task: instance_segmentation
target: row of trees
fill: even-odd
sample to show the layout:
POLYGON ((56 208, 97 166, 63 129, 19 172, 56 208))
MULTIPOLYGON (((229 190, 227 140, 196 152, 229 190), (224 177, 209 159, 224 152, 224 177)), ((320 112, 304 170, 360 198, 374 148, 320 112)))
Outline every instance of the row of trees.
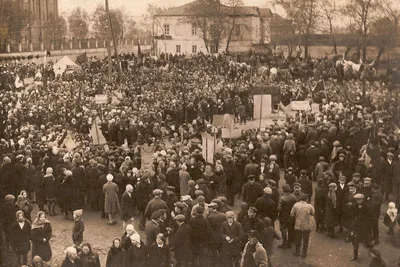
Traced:
MULTIPOLYGON (((82 39, 90 37, 101 38, 103 39, 107 37, 108 17, 104 6, 100 5, 90 14, 82 8, 78 7, 73 10, 68 17, 60 16, 48 16, 47 21, 43 22, 41 26, 34 22, 34 16, 27 10, 18 6, 18 1, 8 0, 2 0, 0 3, 0 43, 3 49, 5 44, 11 42, 17 44, 24 40, 31 40, 32 37, 30 33, 33 27, 40 28, 41 36, 41 41, 47 43, 56 42, 66 38, 73 38, 82 39)), ((120 39, 124 38, 131 39, 135 39, 140 37, 148 39, 149 35, 146 30, 142 30, 134 19, 122 10, 114 9, 110 9, 110 15, 114 32, 115 38, 120 39)))
POLYGON ((374 46, 379 49, 377 61, 384 52, 398 46, 399 42, 399 27, 400 11, 396 5, 395 0, 348 0, 342 5, 337 5, 334 0, 274 0, 274 5, 281 7, 285 10, 287 17, 292 20, 295 28, 295 32, 303 37, 305 49, 305 55, 308 55, 309 38, 312 34, 320 32, 325 32, 330 34, 332 38, 333 53, 337 54, 337 47, 335 35, 340 34, 348 34, 349 40, 349 50, 351 45, 355 45, 359 54, 358 56, 365 61, 367 57, 367 47, 374 46))

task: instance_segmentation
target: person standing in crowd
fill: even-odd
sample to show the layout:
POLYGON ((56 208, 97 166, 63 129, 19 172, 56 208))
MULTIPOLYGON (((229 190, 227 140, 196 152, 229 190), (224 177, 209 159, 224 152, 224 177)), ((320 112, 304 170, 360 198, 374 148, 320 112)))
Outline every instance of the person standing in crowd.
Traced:
POLYGON ((263 246, 259 241, 258 238, 258 233, 253 230, 248 233, 248 241, 245 246, 243 251, 242 256, 240 267, 254 266, 261 267, 267 267, 268 265, 268 257, 266 251, 263 246))
POLYGON ((14 202, 16 198, 12 195, 9 194, 5 196, 5 202, 3 206, 1 208, 1 219, 0 217, 2 231, 4 235, 5 248, 10 249, 11 241, 12 237, 11 236, 11 231, 10 231, 12 227, 15 222, 15 215, 17 211, 17 209, 14 202))
POLYGON ((327 194, 326 203, 325 225, 328 233, 327 234, 328 237, 333 238, 335 237, 335 228, 338 224, 338 203, 336 191, 337 191, 337 187, 336 183, 330 183, 329 185, 329 189, 327 194))
MULTIPOLYGON (((310 142, 310 146, 305 152, 305 156, 307 161, 308 171, 305 173, 310 177, 310 181, 311 179, 315 181, 314 173, 315 169, 315 168, 319 160, 320 153, 319 149, 315 147, 315 141, 313 140, 311 141, 310 142)), ((305 192, 306 194, 309 192, 305 192)))
POLYGON ((257 214, 260 219, 262 219, 266 217, 270 218, 272 221, 272 225, 274 225, 274 223, 277 217, 277 204, 273 201, 271 197, 272 193, 272 189, 269 187, 265 187, 263 191, 264 191, 264 196, 258 198, 255 204, 255 208, 257 209, 257 214))
POLYGON ((72 176, 72 172, 69 170, 64 170, 62 176, 61 174, 59 189, 59 205, 64 219, 68 219, 68 213, 71 212, 72 214, 73 208, 78 205, 76 205, 76 188, 75 183, 72 176))
POLYGON ((168 267, 170 266, 170 250, 168 246, 165 242, 165 238, 163 234, 161 233, 159 234, 158 234, 156 238, 156 242, 152 244, 149 248, 147 264, 147 266, 151 266, 168 267))
POLYGON ((85 229, 85 225, 82 217, 83 215, 83 210, 81 209, 77 210, 76 209, 73 213, 74 225, 73 224, 72 237, 73 243, 77 248, 83 241, 83 233, 85 229))
POLYGON ((129 267, 146 267, 146 263, 148 255, 147 254, 147 249, 144 243, 141 239, 139 234, 136 233, 131 236, 131 240, 132 244, 129 248, 126 253, 126 266, 129 267))
POLYGON ((57 183, 55 178, 53 175, 53 169, 50 167, 46 169, 46 173, 43 178, 43 185, 49 212, 50 216, 54 216, 57 215, 56 210, 55 212, 57 197, 57 183))
POLYGON ((269 159, 270 161, 268 165, 266 166, 265 175, 266 180, 272 180, 276 182, 278 185, 280 177, 280 172, 279 165, 276 163, 278 159, 275 155, 271 155, 269 159))
POLYGON ((50 222, 46 218, 46 214, 42 211, 38 211, 36 218, 32 224, 31 236, 32 244, 32 257, 36 256, 40 256, 44 261, 49 261, 52 257, 52 251, 50 245, 50 240, 52 236, 52 228, 50 222))
POLYGON ((160 228, 160 224, 162 219, 162 213, 159 211, 155 211, 151 216, 151 220, 147 223, 145 229, 146 227, 145 233, 146 231, 146 242, 147 246, 149 246, 156 242, 156 238, 159 233, 161 232, 160 228))
POLYGON ((390 235, 394 235, 394 229, 399 219, 398 210, 394 202, 391 202, 388 204, 388 208, 384 216, 384 219, 383 223, 389 228, 388 233, 390 235))
POLYGON ((77 253, 77 252, 76 248, 71 246, 72 247, 68 247, 65 251, 65 258, 62 263, 61 266, 62 267, 83 267, 82 262, 77 253))
POLYGON ((372 193, 368 203, 367 203, 371 213, 372 238, 372 239, 376 245, 379 244, 379 220, 381 213, 381 207, 383 203, 383 196, 382 196, 380 187, 376 184, 375 183, 371 185, 372 193))
POLYGON ((220 266, 222 261, 222 256, 221 237, 222 225, 226 220, 225 214, 218 212, 216 203, 213 202, 208 205, 209 211, 209 215, 208 213, 207 220, 209 221, 211 228, 211 237, 209 241, 210 250, 212 257, 212 261, 214 266, 220 266))
POLYGON ((82 264, 82 267, 100 267, 100 260, 98 254, 93 251, 91 245, 88 243, 83 243, 81 247, 81 251, 78 255, 81 260, 82 264))
POLYGON ((289 185, 292 190, 293 186, 297 179, 294 173, 293 172, 293 167, 288 167, 286 172, 284 176, 284 179, 287 185, 289 185))
POLYGON ((103 192, 105 196, 105 202, 104 207, 105 211, 108 215, 108 219, 109 219, 108 225, 113 225, 117 223, 114 219, 114 215, 119 212, 119 208, 118 191, 118 187, 115 183, 111 182, 113 181, 113 175, 108 173, 107 178, 107 182, 103 187, 103 192))
POLYGON ((153 189, 152 195, 154 196, 147 204, 144 215, 148 219, 146 220, 151 220, 151 218, 154 213, 154 212, 158 211, 162 209, 167 209, 167 205, 166 203, 162 198, 163 191, 162 191, 159 189, 155 189, 154 191, 153 189))
POLYGON ((184 164, 182 164, 179 173, 179 179, 180 191, 181 195, 185 195, 187 194, 189 190, 188 183, 190 179, 190 175, 188 171, 187 173, 187 166, 184 164))
POLYGON ((174 217, 174 219, 178 226, 175 232, 175 235, 172 244, 175 253, 175 257, 177 262, 177 267, 189 267, 193 261, 192 246, 192 229, 189 225, 185 223, 185 215, 180 214, 174 217))
POLYGON ((118 238, 114 238, 113 243, 109 250, 107 254, 106 263, 106 267, 118 267, 125 266, 125 251, 122 247, 121 244, 121 240, 118 238))
POLYGON ((130 238, 132 235, 137 233, 135 230, 133 225, 132 224, 128 224, 126 227, 126 229, 121 238, 121 247, 126 251, 128 250, 132 243, 130 238))
MULTIPOLYGON (((207 266, 207 256, 209 245, 212 241, 212 231, 209 220, 204 217, 204 208, 199 205, 196 209, 196 216, 190 219, 187 223, 191 228, 191 243, 193 250, 192 249, 193 261, 193 266, 207 266)), ((210 203, 215 205, 215 203, 210 203)))
POLYGON ((291 243, 293 240, 294 227, 293 222, 290 215, 292 208, 297 201, 295 197, 290 193, 291 189, 290 186, 286 184, 282 186, 283 195, 280 199, 277 209, 279 216, 280 229, 282 237, 282 244, 278 247, 284 249, 291 248, 291 243))
POLYGON ((133 191, 134 189, 132 185, 128 184, 127 186, 126 184, 126 189, 122 196, 121 201, 121 219, 123 222, 123 229, 125 229, 127 224, 132 223, 133 223, 134 219, 135 199, 133 195, 133 191))
POLYGON ((301 256, 306 259, 307 255, 311 228, 311 217, 314 216, 315 211, 312 205, 307 203, 309 197, 307 194, 303 194, 300 198, 300 201, 295 204, 294 205, 291 211, 291 216, 294 220, 295 237, 295 241, 296 249, 295 256, 300 256, 300 252, 301 244, 303 248, 301 256))
POLYGON ((321 232, 325 230, 325 223, 327 195, 327 190, 325 187, 325 180, 321 179, 317 181, 317 184, 314 191, 314 204, 315 214, 316 230, 317 232, 321 232))
POLYGON ((24 212, 24 215, 26 219, 30 222, 31 222, 31 213, 33 209, 33 207, 29 199, 28 200, 28 195, 27 191, 23 190, 22 190, 18 196, 17 199, 16 205, 18 210, 20 210, 24 212))
POLYGON ((371 242, 372 238, 371 234, 372 230, 371 223, 372 216, 369 208, 365 202, 365 196, 359 193, 354 195, 355 204, 352 206, 353 218, 353 227, 351 235, 352 239, 351 240, 353 247, 353 256, 350 261, 354 261, 358 259, 359 243, 363 243, 366 248, 371 248, 371 242))
POLYGON ((264 234, 262 237, 262 243, 267 253, 268 259, 268 266, 272 266, 272 256, 274 252, 274 243, 275 239, 280 239, 280 237, 276 231, 275 232, 274 226, 271 219, 267 217, 266 216, 263 220, 263 221, 265 225, 264 234))
POLYGON ((299 179, 297 181, 301 186, 301 191, 305 194, 307 194, 309 198, 308 201, 309 203, 311 200, 313 192, 312 183, 308 176, 307 175, 307 171, 305 170, 301 170, 299 179))
POLYGON ((243 229, 247 238, 247 234, 252 230, 255 230, 259 236, 262 236, 263 232, 265 228, 265 225, 262 220, 257 215, 257 209, 254 207, 250 207, 247 214, 244 218, 242 222, 243 229))
POLYGON ((11 246, 17 257, 17 262, 18 266, 27 265, 27 261, 28 253, 31 248, 30 240, 31 242, 31 225, 30 221, 25 218, 23 211, 20 210, 16 212, 16 219, 15 223, 11 226, 11 246))
POLYGON ((146 175, 142 177, 142 178, 137 185, 135 193, 136 197, 137 207, 141 214, 141 216, 139 224, 139 228, 142 230, 146 229, 145 228, 146 218, 145 212, 149 202, 151 199, 151 194, 153 190, 150 181, 150 177, 146 175))
POLYGON ((244 232, 241 224, 234 220, 234 212, 230 211, 225 212, 226 221, 222 223, 222 241, 223 261, 224 267, 234 267, 239 266, 240 254, 244 237, 244 232))
POLYGON ((255 181, 255 177, 257 176, 252 175, 248 176, 248 182, 243 186, 242 201, 248 203, 249 206, 254 206, 257 199, 263 195, 263 191, 260 184, 256 182, 255 181))

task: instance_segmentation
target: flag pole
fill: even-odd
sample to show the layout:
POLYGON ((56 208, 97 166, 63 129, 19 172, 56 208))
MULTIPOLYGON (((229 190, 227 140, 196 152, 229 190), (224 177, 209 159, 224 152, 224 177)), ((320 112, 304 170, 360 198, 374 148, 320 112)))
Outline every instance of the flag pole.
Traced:
MULTIPOLYGON (((111 16, 108 16, 109 24, 108 22, 107 33, 107 43, 108 61, 108 81, 111 82, 112 82, 112 68, 111 49, 111 29, 110 24, 111 26, 110 17, 111 16)), ((105 3, 107 14, 109 14, 109 5, 108 0, 105 0, 105 3)))

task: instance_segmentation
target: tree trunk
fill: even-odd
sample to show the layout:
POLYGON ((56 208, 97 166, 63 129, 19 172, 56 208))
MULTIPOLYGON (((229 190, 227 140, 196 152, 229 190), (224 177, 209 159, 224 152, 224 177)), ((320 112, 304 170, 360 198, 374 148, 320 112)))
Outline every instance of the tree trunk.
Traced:
POLYGON ((378 52, 378 54, 375 61, 375 64, 379 64, 378 63, 381 57, 385 51, 385 47, 381 47, 378 52))
POLYGON ((231 39, 234 29, 235 25, 234 27, 234 21, 233 24, 231 28, 228 36, 227 43, 225 51, 227 52, 229 51, 229 47, 231 39))
POLYGON ((367 56, 367 45, 364 43, 362 47, 362 56, 363 62, 366 62, 367 56))
POLYGON ((337 46, 336 41, 334 36, 332 34, 332 39, 334 50, 334 54, 337 55, 337 46))

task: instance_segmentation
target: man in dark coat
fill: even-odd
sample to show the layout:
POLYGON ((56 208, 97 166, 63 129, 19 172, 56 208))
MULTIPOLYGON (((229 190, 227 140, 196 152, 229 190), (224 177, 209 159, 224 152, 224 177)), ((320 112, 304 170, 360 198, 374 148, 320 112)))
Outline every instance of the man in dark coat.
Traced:
POLYGON ((392 193, 393 181, 395 167, 394 158, 394 154, 390 152, 388 152, 386 161, 384 162, 381 170, 382 174, 381 176, 382 178, 382 182, 374 181, 374 183, 379 183, 377 184, 381 186, 382 193, 385 197, 385 200, 388 200, 389 195, 392 193))
POLYGON ((247 177, 254 175, 254 177, 258 177, 260 173, 259 173, 260 171, 259 166, 256 162, 256 158, 255 157, 251 157, 251 162, 246 165, 245 168, 244 176, 247 177))
POLYGON ((155 189, 152 193, 154 197, 148 203, 146 207, 145 213, 145 217, 149 220, 150 220, 153 213, 162 209, 167 209, 167 205, 165 201, 161 199, 161 197, 163 193, 164 192, 159 189, 155 189))
POLYGON ((239 266, 240 255, 242 246, 242 242, 244 241, 244 233, 242 225, 238 222, 234 220, 234 214, 231 210, 225 213, 226 221, 222 223, 222 246, 224 258, 223 262, 224 262, 226 267, 230 267, 239 266))
POLYGON ((280 229, 282 234, 282 244, 278 247, 283 248, 291 248, 291 243, 294 239, 293 232, 294 234, 294 225, 292 219, 291 221, 290 213, 293 206, 297 201, 295 196, 290 193, 291 189, 289 185, 286 184, 282 186, 283 196, 280 198, 277 210, 279 214, 280 229))
POLYGON ((308 169, 308 173, 309 177, 313 178, 314 175, 313 174, 315 170, 316 164, 318 163, 319 159, 320 153, 319 149, 315 147, 315 145, 314 141, 311 141, 310 143, 310 147, 305 151, 305 155, 307 162, 308 169))
POLYGON ((139 228, 143 230, 145 229, 145 225, 146 219, 145 213, 147 205, 151 198, 151 194, 153 189, 150 183, 150 177, 143 177, 137 185, 136 190, 136 202, 139 210, 141 214, 141 220, 140 218, 139 228))
POLYGON ((205 266, 207 265, 206 261, 208 248, 209 246, 209 242, 211 238, 211 227, 209 221, 203 216, 204 212, 204 207, 198 206, 195 211, 196 215, 189 220, 188 223, 192 230, 192 238, 191 242, 193 247, 193 261, 195 266, 205 266))
POLYGON ((352 212, 354 217, 353 222, 352 242, 353 246, 353 257, 350 261, 354 261, 358 259, 358 255, 359 243, 363 243, 366 248, 370 247, 371 239, 372 238, 371 233, 372 230, 371 227, 372 214, 370 209, 365 202, 364 195, 360 194, 355 194, 354 196, 355 202, 352 208, 352 212))
POLYGON ((248 182, 243 186, 243 191, 242 196, 243 202, 249 203, 247 204, 250 206, 254 206, 257 199, 263 195, 263 191, 260 184, 256 182, 255 181, 255 177, 254 175, 250 175, 248 178, 248 182))
POLYGON ((175 162, 171 161, 170 164, 169 168, 167 169, 166 176, 166 182, 167 182, 169 186, 174 186, 177 191, 177 195, 180 195, 179 188, 180 188, 179 181, 179 175, 177 171, 175 162))
POLYGON ((72 174, 73 179, 74 179, 77 190, 77 202, 76 200, 78 207, 76 208, 84 208, 84 197, 87 191, 87 183, 86 179, 85 170, 80 159, 79 158, 75 158, 73 163, 72 174))
POLYGON ((300 176, 297 182, 298 183, 300 184, 302 189, 301 191, 309 196, 309 199, 308 201, 309 203, 312 197, 313 191, 311 179, 310 181, 307 176, 307 171, 305 170, 301 170, 300 172, 300 176))
POLYGON ((122 196, 121 201, 121 219, 124 223, 123 228, 125 228, 126 224, 130 222, 128 221, 133 221, 135 205, 135 199, 133 195, 133 186, 129 184, 128 184, 125 191, 122 196))
POLYGON ((236 167, 231 154, 227 154, 224 161, 223 162, 223 168, 226 176, 227 194, 228 205, 232 206, 234 205, 234 201, 235 191, 233 185, 234 185, 235 173, 236 167))
POLYGON ((29 221, 25 219, 23 211, 16 211, 16 221, 11 227, 11 246, 17 257, 17 262, 18 266, 27 265, 27 257, 31 247, 30 243, 31 237, 31 225, 29 221))
POLYGON ((372 228, 373 240, 375 244, 379 244, 379 220, 381 213, 381 206, 383 202, 383 197, 380 191, 380 187, 376 184, 371 184, 372 193, 368 202, 369 206, 371 210, 371 215, 372 219, 371 222, 372 228))
POLYGON ((347 180, 345 176, 340 176, 339 178, 339 182, 338 184, 336 193, 337 197, 338 212, 339 222, 339 233, 343 232, 343 222, 342 220, 343 214, 345 207, 346 204, 345 199, 349 189, 346 183, 347 180))
POLYGON ((264 222, 259 218, 257 216, 257 210, 255 207, 251 207, 248 209, 248 213, 243 219, 243 220, 242 224, 244 232, 246 235, 245 239, 247 238, 247 234, 252 230, 255 230, 261 237, 264 231, 265 227, 265 226, 264 222))
POLYGON ((192 239, 193 241, 192 234, 192 229, 189 225, 185 223, 185 216, 181 214, 174 217, 174 219, 177 223, 178 226, 175 233, 175 237, 172 242, 173 247, 175 252, 175 256, 177 263, 177 267, 189 267, 192 261, 192 239))
POLYGON ((271 197, 272 193, 272 189, 270 187, 266 187, 265 189, 264 187, 264 196, 258 198, 255 204, 255 208, 257 209, 257 214, 260 219, 264 219, 266 217, 270 218, 273 226, 277 216, 277 204, 273 201, 271 197))
POLYGON ((160 225, 162 214, 160 211, 155 211, 151 216, 151 221, 149 221, 146 225, 146 230, 145 228, 146 236, 147 247, 149 247, 154 243, 156 242, 157 235, 161 232, 160 225))
POLYGON ((221 265, 222 256, 221 243, 221 235, 222 225, 226 220, 226 218, 224 214, 217 211, 218 205, 214 202, 213 202, 208 205, 209 212, 209 216, 208 214, 207 219, 209 221, 211 228, 210 250, 212 255, 212 261, 214 266, 216 267, 221 265))
POLYGON ((177 196, 175 194, 175 188, 172 186, 168 186, 167 189, 166 193, 167 197, 166 202, 167 208, 167 212, 166 225, 170 225, 171 216, 171 212, 174 211, 175 207, 175 205, 174 204, 179 200, 177 196))

